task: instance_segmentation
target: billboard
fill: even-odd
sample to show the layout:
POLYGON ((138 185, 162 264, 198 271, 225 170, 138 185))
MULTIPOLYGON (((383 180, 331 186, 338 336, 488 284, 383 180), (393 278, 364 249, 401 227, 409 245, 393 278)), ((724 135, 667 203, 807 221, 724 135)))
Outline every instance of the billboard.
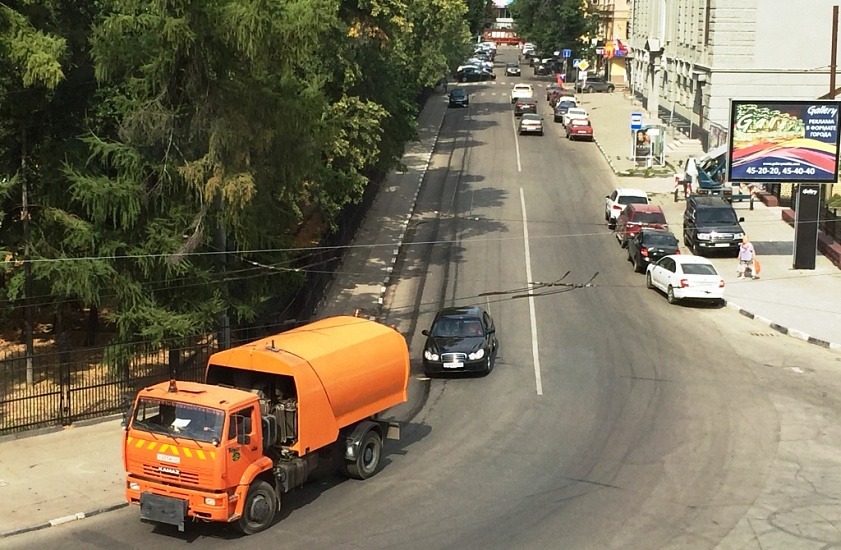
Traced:
POLYGON ((839 141, 839 101, 807 100, 731 100, 728 165, 728 180, 732 182, 787 182, 838 183, 839 141))

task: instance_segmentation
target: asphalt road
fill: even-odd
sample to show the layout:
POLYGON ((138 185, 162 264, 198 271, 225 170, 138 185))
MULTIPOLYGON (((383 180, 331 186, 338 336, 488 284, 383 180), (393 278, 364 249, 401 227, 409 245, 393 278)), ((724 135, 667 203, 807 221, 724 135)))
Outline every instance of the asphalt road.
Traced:
MULTIPOLYGON (((470 85, 470 109, 449 109, 400 265, 400 280, 388 296, 390 320, 410 335, 413 358, 419 358, 425 329, 438 308, 456 303, 487 306, 496 320, 501 349, 496 369, 489 377, 423 380, 413 385, 411 416, 400 443, 389 447, 381 473, 365 483, 326 477, 286 497, 278 524, 266 532, 245 539, 217 525, 191 525, 185 533, 140 523, 135 507, 4 541, 3 548, 177 548, 200 544, 204 548, 399 548, 403 549, 692 548, 824 548, 841 544, 841 430, 838 426, 841 355, 776 334, 726 308, 667 305, 665 298, 645 288, 643 275, 635 274, 602 219, 603 198, 617 182, 593 144, 564 141, 543 100, 547 135, 517 137, 505 84, 470 85), (526 298, 528 283, 560 281, 573 286, 542 286, 526 298)), ((514 54, 507 49, 497 61, 503 63, 514 54)))

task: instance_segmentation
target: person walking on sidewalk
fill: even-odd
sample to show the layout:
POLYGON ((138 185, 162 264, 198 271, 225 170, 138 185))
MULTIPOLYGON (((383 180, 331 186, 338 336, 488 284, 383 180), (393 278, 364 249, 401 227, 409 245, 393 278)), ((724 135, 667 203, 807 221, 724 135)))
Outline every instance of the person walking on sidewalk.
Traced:
POLYGON ((738 278, 742 279, 746 277, 746 270, 750 267, 750 277, 753 278, 755 256, 755 249, 748 236, 744 235, 738 251, 738 258, 739 262, 738 271, 738 278))

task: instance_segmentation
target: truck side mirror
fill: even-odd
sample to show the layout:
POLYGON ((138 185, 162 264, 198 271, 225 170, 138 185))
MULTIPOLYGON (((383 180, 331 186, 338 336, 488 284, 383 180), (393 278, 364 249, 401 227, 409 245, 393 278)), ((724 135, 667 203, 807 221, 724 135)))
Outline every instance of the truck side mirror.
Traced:
POLYGON ((236 427, 237 431, 236 438, 238 444, 243 445, 250 444, 250 434, 252 431, 252 420, 250 416, 238 415, 234 415, 232 420, 236 423, 236 427))
POLYGON ((422 335, 429 337, 430 335, 429 331, 426 329, 424 329, 421 331, 422 335))
POLYGON ((743 217, 739 217, 738 221, 740 222, 738 223, 741 223, 745 221, 745 218, 743 217))
POLYGON ((126 430, 130 422, 133 415, 134 407, 134 400, 126 395, 122 402, 123 408, 121 424, 121 429, 126 430))

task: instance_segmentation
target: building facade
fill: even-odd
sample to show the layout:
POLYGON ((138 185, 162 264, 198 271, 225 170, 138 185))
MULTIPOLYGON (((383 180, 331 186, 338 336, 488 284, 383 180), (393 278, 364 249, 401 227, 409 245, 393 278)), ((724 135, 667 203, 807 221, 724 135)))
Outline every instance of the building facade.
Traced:
POLYGON ((670 121, 690 137, 700 139, 706 150, 727 142, 730 99, 817 99, 829 92, 832 33, 832 8, 839 0, 809 0, 801 3, 788 0, 632 0, 630 8, 629 37, 629 85, 648 111, 670 121))
POLYGON ((590 0, 590 11, 597 13, 599 24, 596 40, 598 59, 597 74, 603 75, 610 81, 619 86, 624 86, 628 84, 628 74, 626 69, 627 49, 631 0, 590 0))

